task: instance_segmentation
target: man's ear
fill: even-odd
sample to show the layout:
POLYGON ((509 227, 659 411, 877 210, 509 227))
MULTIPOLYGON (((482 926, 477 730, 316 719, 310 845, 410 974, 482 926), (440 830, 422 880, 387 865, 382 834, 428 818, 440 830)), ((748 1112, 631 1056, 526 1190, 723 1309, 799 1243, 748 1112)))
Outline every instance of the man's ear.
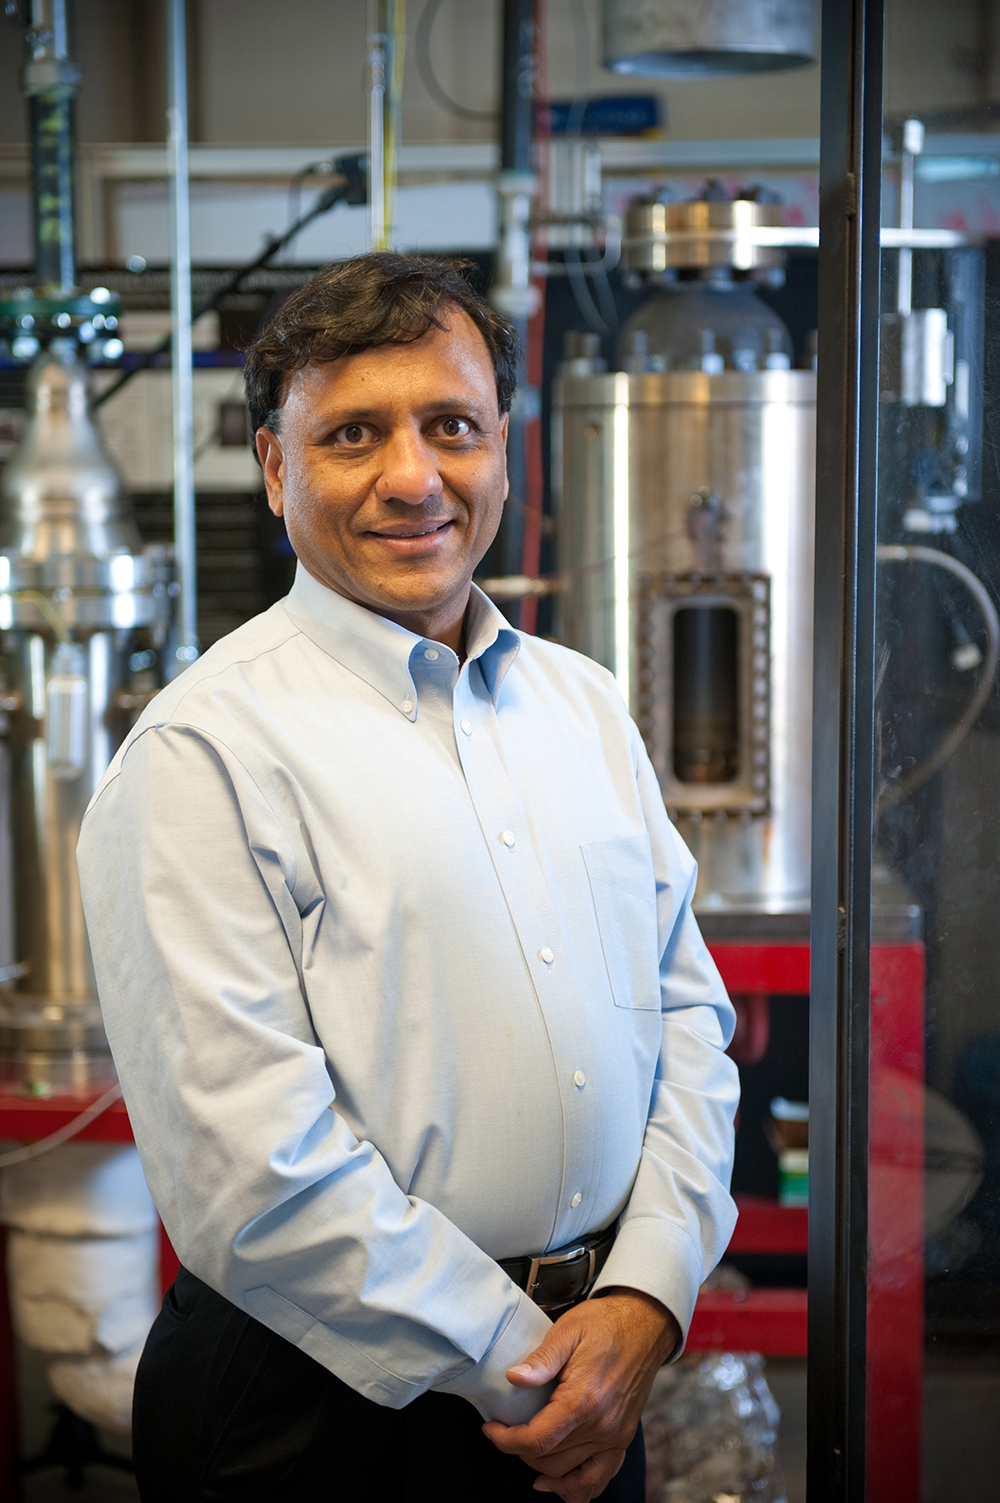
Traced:
POLYGON ((509 413, 504 413, 501 418, 500 429, 505 451, 505 479, 504 500, 508 499, 510 488, 509 474, 506 469, 506 448, 508 439, 509 427, 509 413))
POLYGON ((280 439, 274 431, 262 426, 255 433, 255 447, 261 464, 269 508, 277 516, 283 516, 283 489, 284 467, 283 451, 280 439))

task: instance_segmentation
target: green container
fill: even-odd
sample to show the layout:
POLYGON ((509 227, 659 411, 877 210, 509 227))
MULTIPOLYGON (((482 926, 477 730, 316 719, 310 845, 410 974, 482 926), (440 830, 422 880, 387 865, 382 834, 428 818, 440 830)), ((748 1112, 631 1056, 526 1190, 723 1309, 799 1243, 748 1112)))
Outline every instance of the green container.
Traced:
POLYGON ((778 1156, 779 1176, 779 1205, 791 1207, 808 1206, 809 1166, 809 1149, 784 1149, 778 1156))

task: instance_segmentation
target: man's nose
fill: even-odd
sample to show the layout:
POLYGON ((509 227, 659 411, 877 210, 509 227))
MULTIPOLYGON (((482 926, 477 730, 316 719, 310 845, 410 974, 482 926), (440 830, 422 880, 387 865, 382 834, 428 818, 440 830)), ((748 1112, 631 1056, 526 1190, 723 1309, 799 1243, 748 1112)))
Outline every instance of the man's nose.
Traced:
POLYGON ((383 463, 375 488, 378 499, 382 501, 399 501, 412 505, 420 505, 443 494, 443 486, 434 449, 419 432, 401 431, 393 434, 382 450, 383 463))

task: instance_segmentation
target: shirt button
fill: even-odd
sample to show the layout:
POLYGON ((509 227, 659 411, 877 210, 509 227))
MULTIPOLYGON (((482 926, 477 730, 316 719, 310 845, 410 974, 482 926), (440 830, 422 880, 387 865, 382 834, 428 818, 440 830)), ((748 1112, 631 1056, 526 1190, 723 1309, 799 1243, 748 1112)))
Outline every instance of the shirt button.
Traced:
POLYGON ((574 1084, 577 1088, 582 1089, 586 1083, 586 1078, 585 1073, 581 1070, 577 1070, 573 1075, 572 1079, 574 1084))
POLYGON ((432 647, 424 650, 424 655, 425 659, 432 661, 439 659, 440 654, 438 649, 432 647))
POLYGON ((515 844, 515 836, 513 832, 509 830, 502 830, 499 836, 500 841, 509 849, 513 848, 515 844))
POLYGON ((401 708, 404 713, 408 713, 412 711, 413 707, 413 702, 409 699, 404 699, 401 703, 401 708))
POLYGON ((466 736, 471 736, 472 732, 472 725, 468 719, 463 719, 460 723, 460 728, 466 736))
POLYGON ((551 965, 554 961, 554 953, 549 947, 544 947, 537 950, 538 958, 547 965, 551 965))
POLYGON ((583 1198, 581 1193, 577 1192, 572 1198, 570 1203, 572 1208, 577 1208, 581 1203, 583 1198))

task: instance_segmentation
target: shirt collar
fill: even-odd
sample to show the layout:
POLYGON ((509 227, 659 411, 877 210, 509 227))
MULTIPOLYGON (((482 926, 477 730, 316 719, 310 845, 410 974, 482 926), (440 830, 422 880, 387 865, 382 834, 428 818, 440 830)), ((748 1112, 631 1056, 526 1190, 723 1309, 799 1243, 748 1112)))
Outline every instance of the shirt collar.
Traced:
MULTIPOLYGON (((283 605, 301 631, 323 650, 381 694, 407 718, 415 720, 417 693, 410 669, 411 654, 428 640, 320 584, 298 561, 293 585, 283 605)), ((519 650, 520 639, 497 608, 479 588, 473 584, 466 622, 467 664, 478 662, 487 689, 495 705, 503 681, 519 650)))

